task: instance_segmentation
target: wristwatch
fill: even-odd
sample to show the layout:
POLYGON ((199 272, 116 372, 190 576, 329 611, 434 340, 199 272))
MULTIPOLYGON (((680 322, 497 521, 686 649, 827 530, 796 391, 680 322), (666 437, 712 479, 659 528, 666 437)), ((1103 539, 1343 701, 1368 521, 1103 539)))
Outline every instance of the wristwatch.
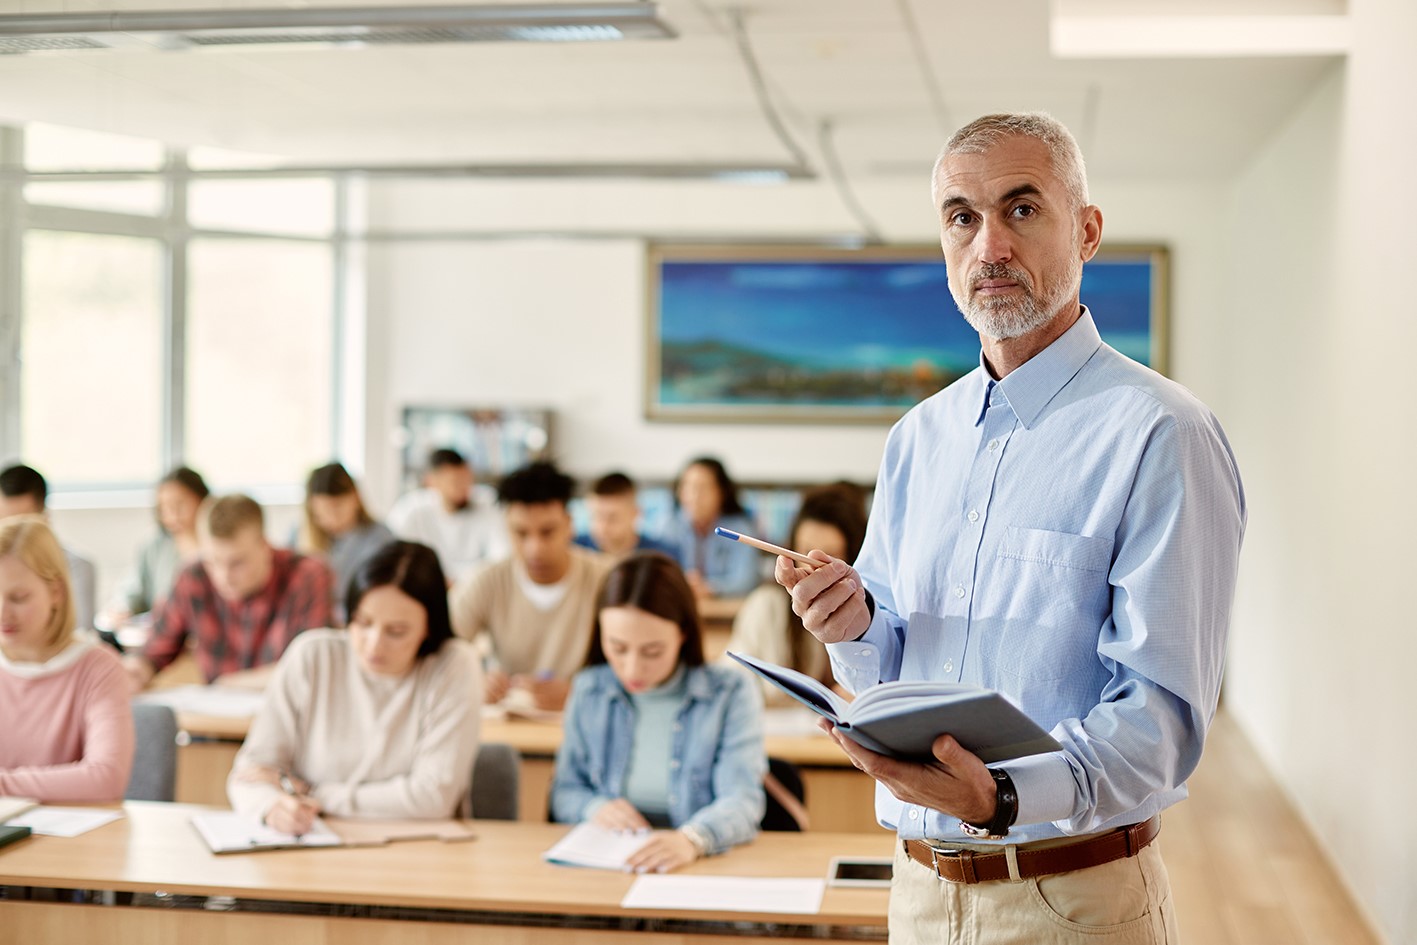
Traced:
POLYGON ((1013 783, 1007 772, 1002 769, 989 769, 996 786, 996 810, 993 818, 986 824, 974 824, 961 820, 959 824, 961 831, 971 838, 986 840, 1004 839, 1017 817, 1018 809, 1018 797, 1013 783))

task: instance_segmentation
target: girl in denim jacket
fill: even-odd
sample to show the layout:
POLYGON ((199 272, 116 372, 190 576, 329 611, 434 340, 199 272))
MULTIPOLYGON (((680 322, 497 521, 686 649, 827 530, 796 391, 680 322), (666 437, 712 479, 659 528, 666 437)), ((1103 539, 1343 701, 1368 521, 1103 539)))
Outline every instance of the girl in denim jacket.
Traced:
POLYGON ((554 819, 561 822, 591 821, 615 831, 655 830, 654 837, 627 862, 632 870, 665 872, 754 838, 766 806, 761 782, 767 765, 763 744, 761 695, 744 673, 705 664, 695 596, 678 565, 661 553, 641 553, 624 560, 609 573, 600 593, 586 665, 574 678, 564 717, 565 734, 557 756, 550 800, 554 819))

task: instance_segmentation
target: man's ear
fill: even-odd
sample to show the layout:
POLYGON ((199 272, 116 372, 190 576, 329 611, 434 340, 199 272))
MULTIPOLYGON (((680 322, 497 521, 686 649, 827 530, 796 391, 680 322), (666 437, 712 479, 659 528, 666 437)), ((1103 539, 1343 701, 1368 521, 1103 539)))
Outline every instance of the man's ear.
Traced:
POLYGON ((1081 236, 1079 251, 1083 263, 1091 260, 1097 252, 1100 246, 1103 224, 1103 218, 1100 208, 1094 205, 1088 205, 1079 211, 1080 217, 1079 221, 1081 236))

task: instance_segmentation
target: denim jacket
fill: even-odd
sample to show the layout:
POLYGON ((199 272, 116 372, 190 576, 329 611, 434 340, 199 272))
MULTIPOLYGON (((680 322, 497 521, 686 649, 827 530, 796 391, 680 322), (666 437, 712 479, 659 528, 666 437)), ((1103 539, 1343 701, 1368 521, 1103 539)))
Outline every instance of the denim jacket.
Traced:
MULTIPOLYGON (((665 529, 662 540, 674 548, 682 567, 687 571, 695 568, 695 546, 701 547, 705 559, 697 564, 701 574, 715 595, 733 597, 745 595, 763 579, 763 567, 769 556, 749 546, 717 536, 711 531, 702 538, 698 536, 683 510, 677 510, 665 529)), ((741 533, 754 534, 757 530, 750 518, 740 515, 727 515, 714 524, 741 533)))
MULTIPOLYGON (((753 839, 766 809, 762 781, 766 768, 760 693, 743 672, 707 665, 688 669, 684 701, 677 714, 669 763, 669 819, 675 828, 691 823, 708 837, 710 854, 753 839)), ((590 806, 623 796, 634 728, 634 706, 609 665, 601 664, 584 669, 574 677, 564 716, 564 736, 557 756, 551 794, 552 817, 559 822, 580 822, 590 806)))

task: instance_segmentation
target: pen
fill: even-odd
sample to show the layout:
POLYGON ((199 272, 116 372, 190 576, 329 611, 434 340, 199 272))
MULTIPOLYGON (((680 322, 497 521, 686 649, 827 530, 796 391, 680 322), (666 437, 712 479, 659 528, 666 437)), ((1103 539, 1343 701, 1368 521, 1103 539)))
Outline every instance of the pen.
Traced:
POLYGON ((721 537, 741 542, 769 553, 784 556, 813 568, 822 567, 825 563, 801 553, 749 536, 741 534, 721 526, 715 528, 715 534, 721 537))

